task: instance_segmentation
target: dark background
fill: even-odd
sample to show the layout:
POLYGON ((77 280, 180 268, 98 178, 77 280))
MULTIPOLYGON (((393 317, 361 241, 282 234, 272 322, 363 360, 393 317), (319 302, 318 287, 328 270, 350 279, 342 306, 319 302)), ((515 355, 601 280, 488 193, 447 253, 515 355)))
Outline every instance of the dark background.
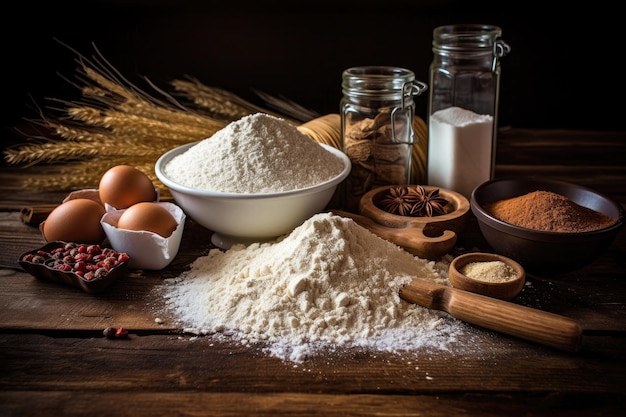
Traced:
MULTIPOLYGON (((146 0, 63 2, 35 2, 26 0, 13 5, 12 11, 3 13, 3 78, 4 82, 3 145, 12 141, 11 129, 34 112, 28 107, 46 97, 69 99, 77 97, 77 89, 61 77, 72 78, 76 72, 76 54, 58 41, 89 57, 94 54, 94 46, 125 76, 143 87, 142 77, 147 77, 157 85, 167 88, 169 81, 189 75, 208 85, 221 87, 258 104, 264 104, 252 90, 257 89, 276 96, 284 96, 321 114, 337 113, 339 109, 341 74, 348 66, 385 65, 404 67, 414 71, 418 80, 428 83, 428 68, 432 58, 432 31, 438 25, 458 23, 481 23, 499 25, 512 51, 502 61, 499 125, 521 128, 623 130, 623 101, 626 91, 623 78, 624 25, 616 8, 602 2, 589 3, 584 7, 561 7, 539 2, 475 2, 455 0, 320 1, 261 1, 252 3, 233 0, 219 2, 146 0)), ((426 117, 427 98, 427 93, 416 99, 418 116, 426 117)))

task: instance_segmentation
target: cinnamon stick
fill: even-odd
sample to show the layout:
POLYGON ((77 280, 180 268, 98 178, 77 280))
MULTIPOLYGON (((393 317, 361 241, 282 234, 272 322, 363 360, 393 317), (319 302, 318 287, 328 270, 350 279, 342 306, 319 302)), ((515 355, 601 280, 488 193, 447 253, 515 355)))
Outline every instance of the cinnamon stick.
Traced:
POLYGON ((28 225, 37 225, 46 219, 52 210, 58 206, 50 204, 51 205, 39 205, 27 207, 22 208, 20 214, 20 220, 24 223, 28 225))

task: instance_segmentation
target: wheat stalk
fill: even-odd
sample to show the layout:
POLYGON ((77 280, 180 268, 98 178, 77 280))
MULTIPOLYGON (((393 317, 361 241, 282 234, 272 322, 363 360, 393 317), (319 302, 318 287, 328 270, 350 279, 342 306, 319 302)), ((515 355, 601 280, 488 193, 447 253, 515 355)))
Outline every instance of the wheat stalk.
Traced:
POLYGON ((39 118, 29 121, 45 132, 35 136, 26 133, 25 142, 4 151, 5 161, 10 165, 32 166, 39 164, 65 164, 72 162, 68 167, 60 167, 51 174, 50 169, 40 176, 29 176, 24 185, 32 189, 55 190, 73 190, 80 187, 97 185, 97 179, 110 167, 119 164, 130 164, 142 168, 165 193, 167 189, 155 179, 154 163, 164 152, 175 147, 209 137, 235 119, 262 110, 223 90, 204 86, 197 81, 173 83, 190 98, 198 102, 211 103, 213 116, 207 109, 196 109, 183 105, 172 96, 145 79, 155 93, 150 95, 130 82, 117 71, 94 46, 96 53, 90 60, 76 51, 78 66, 76 80, 67 80, 81 91, 81 100, 72 101, 49 99, 51 104, 39 113, 39 118))
POLYGON ((187 80, 173 80, 171 84, 176 92, 181 96, 191 101, 197 106, 218 117, 236 120, 254 111, 263 111, 259 108, 257 108, 252 104, 241 99, 237 96, 229 92, 219 88, 204 85, 194 78, 190 78, 187 80))
POLYGON ((22 179, 21 186, 16 189, 26 186, 30 189, 60 191, 72 191, 82 189, 97 188, 101 177, 108 169, 120 163, 131 165, 146 173, 155 185, 160 191, 160 195, 165 198, 172 196, 166 187, 159 187, 160 182, 153 172, 153 164, 142 159, 129 156, 122 159, 102 159, 94 160, 91 164, 77 163, 70 163, 58 168, 53 175, 46 175, 30 176, 22 179))

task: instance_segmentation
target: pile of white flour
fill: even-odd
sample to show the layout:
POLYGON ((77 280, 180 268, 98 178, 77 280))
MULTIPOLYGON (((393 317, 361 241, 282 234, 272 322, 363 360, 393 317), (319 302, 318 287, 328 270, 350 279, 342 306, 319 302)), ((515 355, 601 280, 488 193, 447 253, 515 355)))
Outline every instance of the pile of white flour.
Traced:
POLYGON ((193 188, 218 192, 241 193, 266 193, 288 191, 309 187, 329 180, 340 174, 345 167, 341 159, 283 119, 262 113, 255 113, 230 123, 210 137, 201 141, 168 162, 164 168, 165 175, 174 182, 193 188))
POLYGON ((235 246, 225 252, 215 249, 192 264, 190 270, 167 282, 162 288, 168 311, 189 333, 202 334, 223 333, 242 343, 265 342, 269 353, 285 360, 300 362, 319 351, 321 347, 348 347, 359 346, 381 351, 401 352, 425 347, 447 349, 466 328, 461 322, 441 312, 405 302, 399 296, 400 287, 416 277, 449 285, 448 279, 437 271, 435 263, 415 257, 394 244, 375 235, 352 220, 329 213, 321 213, 312 217, 279 241, 235 246))

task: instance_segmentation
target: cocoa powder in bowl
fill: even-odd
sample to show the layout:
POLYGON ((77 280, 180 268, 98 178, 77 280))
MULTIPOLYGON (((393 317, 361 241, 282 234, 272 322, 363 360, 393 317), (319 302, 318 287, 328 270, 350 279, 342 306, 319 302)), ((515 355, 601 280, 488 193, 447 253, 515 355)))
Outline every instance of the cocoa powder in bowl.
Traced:
POLYGON ((485 205, 485 210, 498 219, 519 226, 541 231, 577 233, 597 230, 614 225, 617 220, 600 212, 580 205, 563 195, 549 191, 537 190, 521 196, 500 200, 485 205))
MULTIPOLYGON (((555 275, 575 270, 589 264, 605 252, 618 233, 623 229, 625 213, 621 204, 609 197, 587 187, 562 181, 536 178, 499 178, 485 182, 474 189, 470 198, 471 209, 477 220, 482 234, 489 246, 497 253, 508 257, 520 263, 528 273, 540 275, 555 275), (594 230, 584 231, 579 227, 576 231, 566 231, 540 230, 518 225, 499 219, 488 210, 489 206, 499 201, 517 198, 538 191, 548 191, 565 197, 578 205, 597 212, 612 219, 611 225, 594 230)), ((559 221, 553 222, 557 212, 552 205, 537 211, 535 221, 541 222, 564 223, 562 217, 556 216, 559 221)), ((579 220, 578 226, 585 224, 579 220)), ((522 210, 519 204, 516 210, 522 210)), ((527 212, 526 217, 531 217, 527 212)))

